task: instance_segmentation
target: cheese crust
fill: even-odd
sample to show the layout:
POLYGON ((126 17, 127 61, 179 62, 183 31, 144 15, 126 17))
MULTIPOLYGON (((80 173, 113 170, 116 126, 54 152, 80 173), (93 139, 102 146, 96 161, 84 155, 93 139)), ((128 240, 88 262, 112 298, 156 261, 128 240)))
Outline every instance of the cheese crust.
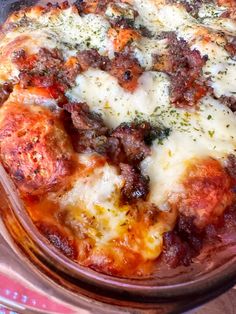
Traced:
MULTIPOLYGON (((191 231, 189 237, 202 234, 209 225, 215 225, 225 212, 235 204, 234 186, 236 181, 236 117, 236 6, 233 1, 196 0, 105 0, 85 1, 72 5, 67 4, 30 7, 12 14, 2 26, 0 33, 0 153, 1 161, 17 187, 31 218, 41 233, 65 255, 83 265, 98 271, 116 276, 141 276, 152 272, 155 266, 170 248, 165 241, 165 237, 171 234, 178 235, 178 227, 183 218, 191 221, 191 231), (52 238, 58 238, 56 245, 52 238)), ((180 255, 172 257, 179 259, 176 265, 186 264, 180 255)), ((201 251, 195 250, 189 261, 201 251)))

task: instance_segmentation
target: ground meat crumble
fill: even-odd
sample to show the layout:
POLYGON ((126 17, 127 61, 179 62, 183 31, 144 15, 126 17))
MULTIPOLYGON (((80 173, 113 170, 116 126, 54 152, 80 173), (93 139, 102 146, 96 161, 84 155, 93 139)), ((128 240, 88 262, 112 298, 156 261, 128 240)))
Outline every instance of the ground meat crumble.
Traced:
POLYGON ((53 246, 59 250, 66 256, 71 259, 76 259, 78 253, 77 252, 77 248, 75 239, 73 239, 71 235, 68 235, 62 232, 63 231, 54 224, 40 221, 35 223, 38 229, 47 239, 53 246))
POLYGON ((164 247, 163 252, 161 258, 164 262, 172 268, 175 268, 182 265, 185 266, 189 266, 193 262, 193 258, 196 258, 200 253, 205 244, 211 243, 214 244, 222 241, 223 235, 229 232, 236 232, 236 208, 235 203, 225 210, 224 214, 220 217, 216 223, 207 225, 204 229, 198 229, 193 223, 194 217, 187 217, 183 215, 179 216, 177 223, 173 231, 168 232, 164 233, 163 240, 164 247))
MULTIPOLYGON (((236 209, 235 196, 231 205, 227 207, 223 214, 216 219, 213 223, 208 224, 201 228, 195 225, 195 216, 187 216, 181 213, 179 216, 176 224, 174 230, 164 233, 163 240, 164 249, 161 257, 166 264, 173 268, 181 265, 188 266, 190 265, 193 259, 199 255, 204 245, 210 243, 214 244, 214 243, 222 241, 225 234, 232 232, 236 232, 236 209)), ((236 156, 230 153, 225 163, 225 168, 232 180, 232 188, 235 193, 236 191, 235 187, 236 185, 236 156)))
POLYGON ((207 57, 201 57, 200 52, 196 50, 191 50, 187 43, 183 39, 177 40, 176 36, 172 33, 165 34, 169 41, 169 60, 167 68, 163 67, 163 71, 169 73, 171 80, 171 85, 170 89, 171 101, 176 107, 181 107, 196 106, 198 102, 202 97, 206 95, 208 88, 206 81, 203 77, 202 72, 202 68, 205 64, 207 60, 207 57))
POLYGON ((41 48, 37 54, 31 55, 27 55, 23 49, 15 52, 12 57, 12 61, 17 65, 20 72, 19 79, 20 84, 24 89, 28 86, 47 87, 53 87, 59 91, 64 92, 70 87, 72 86, 76 77, 81 70, 79 64, 70 59, 65 62, 62 55, 61 51, 57 49, 53 49, 49 50, 45 48, 41 48))
POLYGON ((80 153, 85 152, 96 152, 107 157, 109 161, 119 167, 121 174, 125 180, 125 185, 122 191, 122 198, 124 202, 128 202, 139 199, 145 199, 149 191, 149 179, 141 174, 139 167, 140 162, 151 153, 149 145, 151 144, 151 139, 154 139, 160 132, 155 131, 155 128, 151 126, 149 122, 133 123, 124 123, 122 124, 112 131, 107 128, 99 115, 90 111, 86 103, 68 103, 62 106, 64 110, 63 114, 64 124, 67 131, 70 134, 75 151, 80 153))

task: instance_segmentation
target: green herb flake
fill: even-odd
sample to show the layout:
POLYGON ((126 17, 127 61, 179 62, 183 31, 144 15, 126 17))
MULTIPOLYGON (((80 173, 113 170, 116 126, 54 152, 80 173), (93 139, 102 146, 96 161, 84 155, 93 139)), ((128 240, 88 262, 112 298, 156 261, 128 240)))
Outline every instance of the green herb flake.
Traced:
POLYGON ((215 131, 214 130, 210 131, 209 129, 208 133, 211 138, 213 138, 213 137, 215 133, 215 131))

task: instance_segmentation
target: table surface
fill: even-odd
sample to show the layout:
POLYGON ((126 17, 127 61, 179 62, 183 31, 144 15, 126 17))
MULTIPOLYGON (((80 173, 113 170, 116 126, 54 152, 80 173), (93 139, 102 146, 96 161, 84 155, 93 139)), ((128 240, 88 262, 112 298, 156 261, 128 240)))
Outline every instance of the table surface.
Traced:
MULTIPOLYGON (((212 301, 193 311, 187 313, 196 314, 236 314, 236 290, 234 289, 233 291, 233 289, 228 292, 224 294, 216 299, 212 301)), ((5 310, 0 304, 0 314, 17 314, 16 312, 5 310)))
POLYGON ((194 314, 236 314, 236 289, 233 289, 228 292, 222 295, 216 299, 208 303, 196 310, 191 313, 194 314))

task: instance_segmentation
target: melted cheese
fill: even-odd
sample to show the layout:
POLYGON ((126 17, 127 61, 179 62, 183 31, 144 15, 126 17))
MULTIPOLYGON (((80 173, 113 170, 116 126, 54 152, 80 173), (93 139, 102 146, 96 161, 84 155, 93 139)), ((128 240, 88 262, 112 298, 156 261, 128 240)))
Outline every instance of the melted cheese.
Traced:
POLYGON ((169 207, 169 202, 173 202, 176 193, 180 193, 183 189, 179 180, 185 171, 188 161, 194 158, 210 156, 223 161, 224 157, 233 152, 236 146, 236 139, 235 135, 236 129, 236 123, 234 114, 212 99, 207 98, 203 100, 202 110, 196 117, 192 116, 191 119, 197 127, 185 132, 177 130, 173 131, 167 139, 160 145, 156 142, 153 144, 151 156, 146 158, 142 163, 142 169, 145 174, 149 175, 151 184, 151 189, 150 200, 164 210, 169 207))
POLYGON ((217 6, 214 4, 204 4, 200 9, 198 14, 203 23, 204 24, 210 27, 215 30, 223 31, 233 36, 235 34, 236 30, 236 23, 234 20, 227 18, 221 18, 222 14, 227 11, 227 7, 221 7, 217 6))
MULTIPOLYGON (((141 1, 135 1, 136 7, 143 21, 143 24, 155 33, 159 33, 161 31, 176 31, 178 37, 187 41, 192 49, 198 49, 202 56, 208 56, 208 60, 203 70, 206 77, 210 77, 212 82, 212 87, 216 96, 219 97, 224 95, 230 97, 235 96, 236 74, 236 61, 231 58, 227 51, 223 47, 226 42, 223 37, 216 33, 214 29, 219 30, 224 32, 226 30, 230 33, 236 34, 236 22, 228 19, 216 18, 214 12, 210 16, 209 7, 204 6, 200 12, 200 17, 207 16, 206 25, 204 25, 204 19, 200 22, 187 13, 184 7, 180 5, 164 5, 161 1, 143 0, 141 1)), ((218 10, 224 10, 219 8, 218 8, 218 10)))
POLYGON ((131 120, 138 116, 145 118, 151 116, 156 110, 156 108, 168 107, 169 103, 169 93, 168 89, 169 83, 167 76, 165 74, 156 72, 146 72, 139 78, 139 87, 132 93, 125 91, 118 83, 116 79, 109 74, 100 70, 92 69, 78 76, 76 82, 76 87, 71 90, 67 95, 73 99, 87 102, 91 109, 102 115, 107 125, 113 128, 119 125, 120 123, 131 120))
POLYGON ((166 203, 171 193, 180 189, 179 180, 184 172, 187 161, 193 157, 210 156, 216 158, 222 158, 233 152, 236 147, 236 123, 235 116, 232 111, 213 98, 209 97, 204 98, 200 105, 200 110, 196 111, 188 111, 184 109, 173 108, 170 104, 168 88, 169 84, 167 76, 163 74, 155 72, 145 72, 139 80, 139 86, 134 93, 129 93, 121 88, 115 78, 102 71, 92 69, 78 76, 77 81, 77 85, 69 94, 72 99, 87 102, 92 110, 102 114, 105 121, 109 126, 114 128, 122 122, 127 122, 137 118, 151 121, 153 124, 162 125, 171 129, 171 135, 160 145, 157 140, 153 143, 151 156, 144 160, 142 164, 143 171, 151 177, 151 191, 149 200, 161 208, 166 208, 166 203))
POLYGON ((228 53, 216 42, 214 43, 212 42, 207 45, 202 44, 200 41, 196 41, 192 48, 198 49, 202 55, 207 55, 209 59, 203 69, 203 72, 206 77, 210 77, 211 81, 212 81, 211 85, 214 90, 214 92, 217 97, 224 96, 235 96, 236 76, 236 61, 230 58, 228 53))
POLYGON ((113 48, 112 44, 108 38, 107 32, 110 27, 109 23, 106 19, 99 15, 92 14, 88 14, 82 17, 78 13, 74 13, 71 8, 61 12, 56 16, 51 16, 49 12, 49 14, 41 15, 38 21, 44 29, 51 31, 58 40, 61 45, 65 45, 65 50, 68 51, 68 44, 70 50, 73 49, 80 50, 89 49, 93 48, 98 50, 102 54, 113 53, 112 47, 113 48))
POLYGON ((82 17, 71 8, 63 11, 59 11, 57 14, 49 12, 43 14, 35 15, 34 11, 30 11, 24 15, 19 17, 15 22, 19 26, 11 31, 7 32, 0 42, 0 83, 10 78, 18 77, 18 72, 15 65, 11 61, 12 53, 16 50, 23 49, 31 54, 37 53, 40 48, 42 47, 50 49, 57 48, 62 50, 65 58, 75 55, 77 51, 94 48, 96 49, 102 54, 113 56, 113 45, 108 37, 107 33, 110 26, 109 22, 104 18, 99 15, 89 14, 82 17), (26 19, 25 23, 22 27, 21 20, 26 19), (25 38, 21 40, 22 36, 25 38))
MULTIPOLYGON (((118 175, 116 168, 115 168, 106 164, 104 166, 98 167, 90 174, 83 177, 79 177, 76 181, 72 189, 62 197, 60 204, 62 209, 70 209, 73 211, 73 215, 76 220, 81 221, 85 224, 86 232, 88 235, 99 242, 103 243, 119 236, 121 230, 122 224, 124 224, 126 220, 126 213, 125 208, 117 210, 119 191, 123 184, 123 181, 120 175, 118 175), (85 223, 92 218, 93 223, 85 223)), ((82 162, 86 162, 86 167, 91 167, 91 163, 89 157, 85 157, 82 162)))
POLYGON ((159 40, 151 38, 151 39, 143 37, 138 42, 134 42, 133 44, 134 54, 141 66, 147 70, 150 70, 153 66, 154 61, 157 56, 163 55, 168 52, 168 41, 167 39, 159 40))
MULTIPOLYGON (((129 214, 133 210, 131 206, 127 205, 119 205, 119 192, 124 183, 122 178, 117 172, 116 168, 106 163, 104 166, 96 167, 91 173, 78 177, 71 190, 64 194, 60 200, 60 206, 63 211, 65 209, 70 211, 70 219, 80 226, 80 231, 85 233, 89 238, 94 240, 97 247, 102 247, 112 241, 124 242, 131 250, 140 254, 145 260, 157 258, 162 250, 162 237, 163 233, 172 229, 175 221, 176 215, 174 211, 166 214, 160 214, 159 218, 155 224, 147 227, 144 224, 142 232, 136 234, 136 230, 131 230, 136 222, 129 214)), ((78 158, 86 167, 91 169, 93 166, 93 155, 82 155, 78 158)), ((56 195, 56 200, 59 198, 56 195)))

